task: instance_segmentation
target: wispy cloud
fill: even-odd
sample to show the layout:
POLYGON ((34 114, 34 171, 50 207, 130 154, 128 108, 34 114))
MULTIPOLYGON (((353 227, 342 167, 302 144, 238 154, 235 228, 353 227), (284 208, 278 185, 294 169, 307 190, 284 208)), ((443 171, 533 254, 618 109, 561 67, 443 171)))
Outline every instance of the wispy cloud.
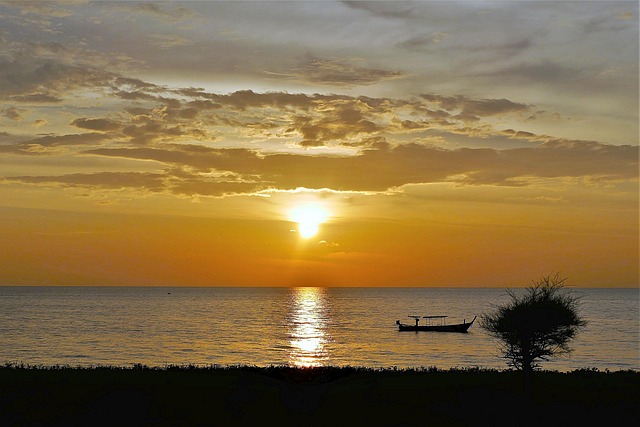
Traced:
POLYGON ((145 15, 165 21, 170 22, 174 22, 182 20, 186 18, 194 16, 194 12, 183 4, 181 3, 171 5, 171 4, 155 2, 118 2, 107 5, 127 12, 145 15))
POLYGON ((166 169, 164 174, 113 173, 75 174, 60 176, 13 177, 9 180, 30 183, 45 183, 78 186, 115 187, 137 187, 141 190, 158 191, 182 195, 217 196, 254 193, 265 190, 292 190, 300 187, 351 192, 385 192, 405 185, 444 182, 475 185, 525 186, 530 178, 596 177, 601 180, 636 180, 638 175, 638 147, 604 145, 593 142, 556 140, 533 148, 504 150, 482 149, 443 150, 433 147, 412 144, 393 147, 386 146, 354 156, 316 156, 285 154, 258 155, 255 151, 244 149, 217 149, 198 146, 171 145, 160 148, 96 148, 85 150, 83 154, 158 162, 166 169))
POLYGON ((301 66, 292 70, 288 75, 294 78, 305 82, 316 83, 329 86, 346 87, 375 84, 385 80, 392 79, 402 78, 404 73, 400 71, 385 70, 367 67, 358 64, 357 61, 349 61, 312 57, 305 60, 301 66))

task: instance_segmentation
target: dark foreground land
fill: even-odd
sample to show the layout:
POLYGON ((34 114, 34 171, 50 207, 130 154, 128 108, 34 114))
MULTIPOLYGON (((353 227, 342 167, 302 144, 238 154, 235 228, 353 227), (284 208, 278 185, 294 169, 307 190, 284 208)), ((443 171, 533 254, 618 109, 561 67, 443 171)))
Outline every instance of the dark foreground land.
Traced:
POLYGON ((547 426, 640 425, 640 371, 603 372, 592 370, 583 370, 566 373, 541 371, 535 373, 531 398, 523 394, 519 372, 474 369, 452 370, 421 369, 417 370, 371 369, 348 367, 297 368, 289 367, 196 367, 190 366, 155 368, 136 366, 132 368, 99 367, 89 368, 54 367, 26 367, 7 365, 0 368, 0 426, 284 426, 547 426))

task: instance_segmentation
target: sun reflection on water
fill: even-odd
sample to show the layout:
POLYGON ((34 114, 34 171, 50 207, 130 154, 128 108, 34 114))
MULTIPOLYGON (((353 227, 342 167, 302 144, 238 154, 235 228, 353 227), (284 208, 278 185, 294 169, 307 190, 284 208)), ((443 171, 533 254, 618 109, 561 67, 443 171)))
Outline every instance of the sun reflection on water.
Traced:
POLYGON ((308 287, 292 288, 292 293, 289 318, 290 362, 296 366, 323 366, 328 359, 328 353, 326 347, 328 341, 327 326, 327 312, 325 290, 321 288, 308 287))

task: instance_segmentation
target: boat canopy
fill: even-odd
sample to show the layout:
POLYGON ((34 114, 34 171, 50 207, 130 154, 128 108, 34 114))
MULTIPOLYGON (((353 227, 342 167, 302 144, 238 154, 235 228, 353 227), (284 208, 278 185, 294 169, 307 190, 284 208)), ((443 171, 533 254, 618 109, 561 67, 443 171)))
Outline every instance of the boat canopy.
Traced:
POLYGON ((424 316, 422 317, 426 319, 441 318, 445 318, 449 316, 435 315, 433 316, 424 316))

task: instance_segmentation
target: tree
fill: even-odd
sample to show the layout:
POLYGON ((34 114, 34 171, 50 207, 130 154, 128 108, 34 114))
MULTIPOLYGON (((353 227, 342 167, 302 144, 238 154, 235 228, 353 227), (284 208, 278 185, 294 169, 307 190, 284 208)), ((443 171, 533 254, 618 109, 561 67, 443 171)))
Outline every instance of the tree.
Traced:
POLYGON ((508 365, 523 371, 525 391, 530 394, 532 371, 539 367, 541 361, 548 361, 550 357, 571 352, 569 342, 576 337, 579 330, 586 325, 586 321, 579 316, 578 311, 579 299, 566 290, 565 285, 566 278, 560 278, 558 274, 554 276, 546 276, 534 282, 520 297, 513 290, 506 290, 511 300, 507 304, 497 307, 496 311, 480 316, 480 326, 492 336, 501 341, 503 357, 508 359, 508 365))

